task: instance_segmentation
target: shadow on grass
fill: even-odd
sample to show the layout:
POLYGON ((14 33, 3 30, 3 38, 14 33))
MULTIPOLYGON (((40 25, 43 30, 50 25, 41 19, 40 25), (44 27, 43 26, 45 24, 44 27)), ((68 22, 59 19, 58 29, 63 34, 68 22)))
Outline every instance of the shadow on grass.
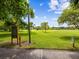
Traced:
POLYGON ((0 48, 13 48, 17 45, 16 44, 12 44, 9 42, 5 42, 7 43, 2 43, 0 44, 0 48))
POLYGON ((8 37, 12 36, 9 34, 0 34, 0 38, 8 37))
POLYGON ((64 36, 60 37, 60 39, 67 40, 71 41, 72 39, 72 37, 77 41, 79 40, 79 36, 78 36, 64 36))
POLYGON ((79 46, 75 44, 78 43, 79 43, 79 36, 63 36, 59 38, 62 40, 64 40, 70 42, 72 45, 71 44, 72 48, 71 50, 79 50, 79 46), (73 43, 74 41, 74 45, 73 47, 73 43), (74 40, 72 40, 73 37, 74 40))
MULTIPOLYGON (((11 37, 11 34, 0 34, 0 39, 4 38, 11 37)), ((27 36, 29 34, 27 33, 19 33, 20 36, 27 36)), ((32 35, 36 35, 36 33, 35 32, 31 32, 32 35)))

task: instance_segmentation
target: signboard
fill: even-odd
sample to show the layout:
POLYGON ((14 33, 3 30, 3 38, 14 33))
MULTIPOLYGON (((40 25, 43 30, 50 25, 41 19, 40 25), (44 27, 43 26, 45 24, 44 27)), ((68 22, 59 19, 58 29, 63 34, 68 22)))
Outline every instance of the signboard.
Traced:
POLYGON ((17 32, 17 27, 18 26, 14 25, 12 27, 12 32, 11 36, 12 34, 12 38, 17 38, 18 33, 17 32))

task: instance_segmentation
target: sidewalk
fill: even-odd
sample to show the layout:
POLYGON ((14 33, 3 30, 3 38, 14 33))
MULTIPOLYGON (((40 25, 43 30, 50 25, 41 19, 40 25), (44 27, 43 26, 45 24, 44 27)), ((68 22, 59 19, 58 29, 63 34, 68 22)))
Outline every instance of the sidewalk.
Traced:
POLYGON ((68 51, 58 50, 53 50, 39 49, 15 49, 17 48, 13 49, 5 48, 0 48, 0 59, 79 59, 79 52, 68 51))

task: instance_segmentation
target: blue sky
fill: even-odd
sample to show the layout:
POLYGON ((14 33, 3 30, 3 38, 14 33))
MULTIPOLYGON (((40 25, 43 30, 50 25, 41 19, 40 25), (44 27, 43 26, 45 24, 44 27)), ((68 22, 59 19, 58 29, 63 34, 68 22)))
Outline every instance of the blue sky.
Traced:
MULTIPOLYGON (((28 0, 30 1, 29 4, 30 2, 30 7, 33 8, 35 14, 35 18, 30 20, 32 21, 30 22, 32 22, 37 26, 38 26, 42 23, 40 22, 48 22, 51 27, 54 26, 56 27, 61 26, 68 26, 66 24, 62 25, 58 25, 57 20, 58 18, 61 14, 64 9, 68 8, 69 4, 68 0, 28 0)), ((25 20, 27 21, 27 17, 25 20)))

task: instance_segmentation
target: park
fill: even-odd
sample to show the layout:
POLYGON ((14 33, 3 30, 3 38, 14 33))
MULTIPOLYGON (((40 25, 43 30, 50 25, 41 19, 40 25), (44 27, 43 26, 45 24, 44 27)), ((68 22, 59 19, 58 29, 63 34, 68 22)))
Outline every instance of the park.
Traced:
POLYGON ((79 59, 79 0, 49 0, 51 1, 47 0, 48 1, 40 0, 41 1, 32 0, 0 0, 0 59, 79 59))
MULTIPOLYGON (((31 38, 32 42, 32 45, 28 47, 27 46, 23 48, 49 48, 53 49, 51 48, 60 49, 73 49, 72 42, 73 44, 72 39, 73 35, 75 40, 76 40, 75 45, 78 50, 79 48, 79 39, 78 41, 79 37, 79 32, 78 34, 79 30, 47 30, 46 34, 44 30, 32 30, 31 32, 31 36, 32 40, 31 38)), ((3 45, 3 47, 8 47, 6 46, 8 45, 3 43, 6 42, 10 42, 11 38, 10 36, 10 32, 0 32, 0 43, 2 43, 3 45), (5 36, 5 37, 4 38, 4 36, 5 36)), ((19 33, 22 39, 22 42, 24 42, 28 41, 28 37, 27 32, 25 29, 24 31, 20 31, 19 33)), ((16 40, 16 39, 15 38, 15 40, 16 40)), ((10 47, 10 46, 9 45, 9 47, 10 47)), ((14 47, 14 46, 13 45, 13 47, 14 47)))

